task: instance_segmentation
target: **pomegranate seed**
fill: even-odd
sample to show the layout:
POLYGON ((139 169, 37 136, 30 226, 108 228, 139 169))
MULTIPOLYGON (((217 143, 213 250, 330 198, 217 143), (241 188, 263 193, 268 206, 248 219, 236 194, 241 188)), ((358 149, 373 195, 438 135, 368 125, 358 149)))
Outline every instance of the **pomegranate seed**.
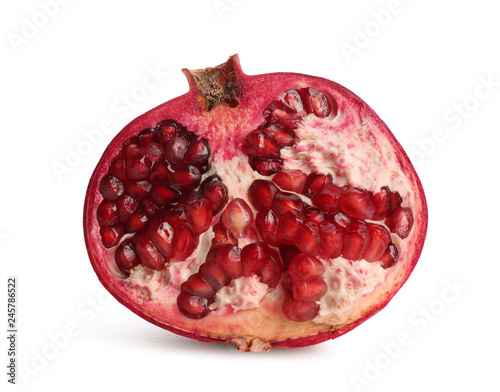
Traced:
POLYGON ((380 260, 380 263, 383 268, 389 268, 393 266, 396 262, 398 257, 398 251, 394 244, 391 243, 386 250, 382 256, 380 260))
POLYGON ((191 143, 184 156, 184 162, 191 164, 195 164, 207 161, 211 153, 208 141, 205 138, 195 140, 191 143))
POLYGON ((304 213, 306 221, 307 222, 315 223, 315 224, 319 226, 320 224, 324 222, 325 218, 325 213, 322 211, 316 208, 310 206, 306 206, 304 213))
POLYGON ((177 165, 174 172, 169 173, 169 179, 170 185, 178 190, 183 193, 189 192, 195 188, 200 184, 201 178, 201 174, 200 169, 193 165, 177 165))
POLYGON ((206 282, 200 274, 197 273, 190 276, 187 281, 183 282, 180 288, 182 292, 195 296, 206 298, 211 298, 215 295, 215 291, 210 284, 206 282))
POLYGON ((145 180, 142 180, 138 181, 128 181, 125 187, 127 194, 138 200, 144 200, 148 195, 152 188, 152 184, 145 180))
POLYGON ((300 228, 304 222, 304 218, 302 214, 296 211, 292 210, 279 217, 276 233, 277 238, 281 241, 288 244, 294 244, 298 234, 300 228))
POLYGON ((135 180, 139 180, 146 179, 149 175, 151 171, 152 165, 152 161, 142 153, 140 149, 135 145, 130 145, 127 147, 126 154, 127 155, 126 164, 127 174, 130 179, 135 180))
POLYGON ((128 275, 130 270, 139 264, 141 260, 137 254, 130 240, 126 240, 119 245, 116 251, 114 256, 116 265, 121 272, 128 275))
POLYGON ((142 152, 150 161, 155 162, 159 161, 163 158, 164 154, 164 150, 163 148, 160 144, 152 142, 140 148, 142 152))
POLYGON ((218 249, 224 246, 229 244, 233 245, 237 245, 237 240, 231 232, 226 228, 222 222, 218 222, 213 228, 214 236, 211 247, 213 249, 218 249))
POLYGON ((302 322, 310 320, 314 318, 317 314, 319 310, 319 305, 314 302, 309 302, 295 301, 292 296, 291 296, 284 300, 283 311, 286 316, 290 319, 297 322, 302 322))
POLYGON ((330 222, 335 224, 337 226, 343 228, 347 227, 352 221, 352 219, 342 212, 335 212, 337 213, 329 214, 327 215, 326 220, 330 222))
POLYGON ((303 191, 307 175, 299 170, 280 170, 273 178, 273 182, 281 188, 281 189, 297 193, 301 193, 303 191))
POLYGON ((307 179, 302 193, 307 196, 311 198, 322 192, 323 188, 327 185, 332 184, 332 179, 331 175, 327 175, 315 173, 309 174, 307 179))
MULTIPOLYGON (((208 261, 208 255, 207 257, 207 261, 203 264, 200 267, 199 273, 204 280, 215 290, 217 291, 221 288, 228 285, 230 283, 231 279, 218 264, 208 261)), ((218 253, 214 252, 212 253, 215 255, 218 253)))
POLYGON ((384 253, 389 244, 391 239, 389 231, 385 227, 378 225, 373 224, 368 226, 368 230, 370 235, 370 239, 369 244, 362 256, 363 259, 369 262, 374 262, 380 259, 384 253))
POLYGON ((399 208, 402 202, 402 199, 399 193, 397 192, 391 192, 391 205, 389 215, 390 215, 398 208, 399 208))
POLYGON ((139 146, 145 146, 151 143, 158 143, 159 141, 160 140, 156 131, 154 128, 146 128, 139 132, 138 137, 138 142, 139 146))
POLYGON ((232 233, 238 237, 244 236, 248 228, 252 225, 253 221, 253 213, 249 206, 243 199, 239 198, 235 198, 229 202, 222 216, 222 221, 226 228, 230 230, 232 233))
POLYGON ((357 219, 371 219, 375 211, 375 207, 372 201, 370 194, 366 190, 357 188, 349 188, 344 192, 340 195, 339 200, 340 206, 343 211, 350 216, 357 219))
POLYGON ((269 123, 283 125, 291 129, 297 128, 297 125, 302 119, 304 112, 296 112, 289 107, 285 102, 281 101, 273 101, 264 109, 263 114, 264 117, 269 123))
POLYGON ((280 280, 283 270, 283 264, 281 260, 277 251, 273 249, 269 248, 270 254, 269 260, 262 265, 261 268, 255 271, 256 275, 260 277, 261 282, 266 284, 272 288, 277 286, 280 280))
POLYGON ((151 240, 155 246, 159 251, 165 258, 170 258, 172 254, 172 242, 174 233, 174 229, 172 227, 168 222, 164 221, 154 221, 149 225, 148 230, 148 234, 151 240))
POLYGON ((119 226, 106 226, 100 228, 100 233, 103 246, 107 248, 111 248, 117 245, 124 234, 123 228, 119 226))
POLYGON ((303 111, 304 109, 301 96, 297 90, 292 89, 287 91, 283 94, 283 95, 281 99, 285 104, 287 106, 292 110, 299 113, 303 111))
POLYGON ((145 213, 150 218, 155 215, 158 209, 158 207, 149 199, 147 199, 140 202, 140 206, 145 213))
POLYGON ((126 169, 125 159, 123 157, 119 156, 115 158, 114 158, 110 164, 108 170, 108 174, 109 174, 117 178, 121 181, 125 181, 128 179, 126 169))
POLYGON ((332 259, 338 257, 342 254, 344 232, 341 228, 329 222, 325 222, 320 225, 319 229, 320 243, 320 247, 319 254, 321 258, 326 259, 332 259))
POLYGON ((182 195, 181 192, 171 186, 166 182, 161 182, 153 187, 150 195, 153 202, 160 206, 165 206, 174 203, 180 199, 182 195))
POLYGON ((186 135, 182 134, 176 134, 169 140, 165 146, 165 157, 167 161, 173 164, 177 164, 183 161, 185 155, 189 147, 189 141, 186 135))
POLYGON ((193 191, 187 194, 186 194, 181 198, 177 204, 177 206, 185 208, 188 204, 190 204, 195 201, 202 199, 206 199, 201 192, 197 191, 193 191))
POLYGON ((413 217, 411 209, 407 208, 400 207, 395 210, 393 214, 388 217, 385 222, 386 225, 392 233, 394 233, 400 237, 401 239, 405 239, 409 234, 412 228, 413 222, 413 217))
POLYGON ((243 276, 251 276, 253 275, 264 266, 265 263, 269 262, 271 254, 268 245, 262 242, 256 242, 248 245, 244 247, 241 251, 241 258, 242 270, 243 276))
POLYGON ((342 252, 343 257, 348 260, 360 260, 363 254, 367 248, 370 240, 369 236, 369 232, 367 227, 365 223, 360 221, 354 221, 345 228, 343 245, 342 252))
POLYGON ((260 130, 256 130, 249 133, 246 138, 246 150, 247 154, 251 157, 262 158, 278 158, 280 155, 280 146, 277 145, 272 138, 260 130))
POLYGON ((295 133, 291 130, 286 129, 277 125, 269 124, 265 124, 260 130, 270 137, 279 147, 292 146, 295 142, 295 133))
POLYGON ((103 176, 100 182, 100 192, 104 199, 115 200, 119 198, 124 192, 124 184, 116 177, 108 174, 103 176))
POLYGON ((258 179, 253 182, 249 188, 248 195, 251 202, 254 207, 258 210, 265 208, 270 209, 272 201, 275 195, 279 191, 275 184, 270 181, 266 180, 258 179))
POLYGON ((291 277, 295 280, 307 281, 313 279, 321 277, 325 273, 325 268, 322 262, 316 258, 312 256, 303 254, 298 254, 292 261, 289 266, 289 273, 291 277))
POLYGON ((313 88, 304 88, 299 91, 303 100, 304 108, 307 113, 314 113, 315 116, 322 118, 328 117, 333 111, 335 115, 337 111, 336 104, 332 105, 331 101, 326 94, 313 88))
POLYGON ((292 211, 296 211, 302 213, 304 209, 304 204, 298 196, 291 193, 283 192, 277 192, 274 197, 271 203, 271 208, 279 217, 287 212, 292 211))
POLYGON ((306 222, 299 229, 295 241, 295 245, 299 248, 301 252, 310 254, 314 256, 318 256, 320 249, 320 239, 319 230, 318 226, 314 223, 306 222))
POLYGON ((255 221, 256 222, 256 226, 261 236, 264 241, 271 245, 278 245, 278 241, 276 236, 276 232, 278 223, 278 218, 272 210, 264 208, 257 213, 255 221))
POLYGON ((173 225, 174 233, 172 241, 172 248, 173 252, 172 261, 180 261, 184 260, 193 253, 198 245, 199 238, 189 223, 184 221, 180 221, 173 225))
POLYGON ((217 255, 216 262, 232 280, 242 276, 243 271, 242 267, 241 254, 241 250, 239 247, 231 245, 226 245, 219 249, 217 255))
POLYGON ((154 184, 160 183, 168 180, 169 176, 173 171, 173 170, 170 165, 166 161, 162 160, 154 163, 149 177, 149 181, 154 184))
POLYGON ((285 270, 283 273, 282 282, 282 287, 286 290, 292 291, 292 284, 293 280, 290 275, 288 271, 285 270))
POLYGON ((283 159, 279 158, 270 159, 268 158, 256 158, 250 157, 249 162, 252 169, 256 171, 260 174, 264 176, 269 176, 278 172, 282 168, 283 164, 283 159))
POLYGON ((300 280, 294 281, 292 283, 292 287, 293 297, 295 301, 310 302, 314 302, 320 300, 327 290, 327 286, 323 279, 316 278, 311 280, 304 281, 300 280))
POLYGON ((154 245, 147 234, 141 234, 137 239, 136 250, 141 260, 142 264, 152 269, 157 270, 162 270, 166 261, 162 254, 158 250, 154 245))
POLYGON ((187 221, 185 214, 184 207, 177 205, 164 210, 162 215, 163 219, 167 221, 172 225, 182 221, 185 222, 187 221))
POLYGON ((124 194, 116 201, 117 207, 121 222, 125 222, 130 216, 137 208, 139 204, 138 201, 131 196, 126 194, 124 194))
POLYGON ((202 199, 196 200, 192 202, 185 207, 185 213, 187 220, 191 225, 194 230, 198 235, 203 233, 210 228, 212 221, 213 216, 211 211, 212 207, 211 203, 207 199, 203 198, 202 199))
POLYGON ((286 245, 281 245, 279 248, 280 254, 284 264, 284 268, 287 270, 291 262, 297 255, 301 253, 299 249, 296 246, 292 245, 288 245, 284 244, 286 245))
POLYGON ((135 146, 133 146, 137 148, 137 144, 138 146, 140 140, 139 139, 137 136, 132 136, 125 141, 122 146, 122 149, 126 151, 128 146, 132 145, 136 145, 135 146))
POLYGON ((119 215, 117 209, 116 202, 108 200, 103 200, 100 204, 97 209, 96 217, 98 222, 100 226, 113 226, 119 223, 119 215))
POLYGON ((338 187, 334 185, 326 185, 321 192, 312 198, 312 201, 315 206, 326 212, 334 212, 339 210, 339 199, 342 194, 342 188, 338 187))
POLYGON ((209 307, 210 303, 209 299, 197 296, 195 296, 185 293, 181 292, 177 299, 177 305, 180 310, 186 317, 194 319, 199 319, 207 316, 210 311, 209 307))
POLYGON ((206 198, 210 201, 211 205, 212 214, 215 215, 221 211, 226 204, 228 200, 228 191, 226 186, 221 181, 212 181, 203 188, 203 183, 201 188, 203 193, 206 198))
POLYGON ((156 127, 156 131, 159 138, 159 142, 164 145, 178 133, 181 129, 181 125, 173 120, 163 120, 158 123, 156 127))
POLYGON ((373 196, 373 203, 375 208, 374 213, 372 217, 373 220, 380 220, 384 219, 389 215, 391 206, 391 192, 389 187, 385 186, 380 189, 380 191, 373 196))
POLYGON ((140 208, 137 208, 124 223, 124 229, 125 233, 132 233, 140 231, 146 227, 146 223, 148 222, 148 218, 144 211, 140 208))

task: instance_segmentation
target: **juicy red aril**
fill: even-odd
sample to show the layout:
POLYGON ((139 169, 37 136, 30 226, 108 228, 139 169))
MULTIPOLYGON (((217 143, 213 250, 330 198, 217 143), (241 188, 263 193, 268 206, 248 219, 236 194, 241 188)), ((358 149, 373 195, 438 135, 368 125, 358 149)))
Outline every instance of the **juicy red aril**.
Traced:
POLYGON ((343 211, 348 215, 356 219, 371 219, 375 211, 375 207, 372 201, 369 193, 365 190, 357 188, 350 188, 345 191, 340 195, 339 200, 340 206, 343 211))
POLYGON ((116 177, 108 174, 102 177, 100 184, 100 191, 104 199, 115 200, 119 198, 124 192, 124 186, 122 182, 116 177))
POLYGON ((297 193, 301 193, 303 191, 307 176, 306 174, 298 170, 280 170, 273 178, 273 182, 277 185, 282 189, 288 191, 297 193))
POLYGON ((163 148, 160 144, 152 142, 146 145, 141 148, 142 153, 152 162, 156 162, 163 158, 164 152, 163 148))
POLYGON ((242 268, 241 255, 241 250, 239 247, 231 245, 226 245, 219 249, 217 255, 216 262, 230 278, 235 279, 241 276, 243 272, 242 268))
POLYGON ((148 217, 153 217, 156 213, 158 209, 158 207, 149 199, 147 199, 140 202, 140 205, 142 209, 148 217))
POLYGON ((226 245, 237 245, 237 240, 231 231, 226 228, 222 222, 219 222, 213 227, 214 237, 212 241, 211 249, 218 249, 226 245))
POLYGON ((151 160, 143 154, 139 148, 135 145, 131 145, 127 147, 127 154, 126 163, 127 175, 129 179, 136 180, 146 179, 149 175, 153 164, 151 160))
POLYGON ((282 168, 283 164, 283 159, 279 158, 258 158, 250 157, 249 162, 251 168, 256 171, 260 174, 265 176, 269 176, 278 172, 282 168))
POLYGON ((158 137, 161 144, 164 145, 178 133, 182 129, 181 125, 177 122, 173 120, 162 120, 157 124, 156 129, 156 133, 158 137))
POLYGON ((123 227, 126 233, 132 233, 140 231, 145 228, 148 221, 148 218, 145 212, 140 208, 135 210, 125 222, 123 227))
POLYGON ((149 181, 154 184, 168 180, 169 176, 172 171, 172 169, 168 163, 166 161, 162 160, 154 163, 151 172, 149 176, 149 181))
POLYGON ((272 210, 264 208, 258 212, 255 219, 256 226, 260 233, 263 240, 267 243, 271 245, 278 245, 279 243, 277 239, 276 234, 278 222, 278 218, 276 214, 272 210))
POLYGON ((97 220, 100 226, 111 226, 115 225, 119 223, 119 215, 117 209, 116 202, 108 200, 103 200, 99 206, 97 210, 97 220))
POLYGON ((286 298, 283 304, 283 313, 290 319, 297 322, 302 322, 310 320, 314 318, 317 314, 319 310, 319 305, 314 302, 309 302, 295 301, 291 295, 290 297, 286 298))
POLYGON ((208 230, 211 225, 212 221, 212 206, 208 200, 204 198, 194 201, 186 206, 185 209, 186 218, 191 225, 194 230, 197 234, 201 234, 208 230))
POLYGON ((203 138, 204 139, 200 139, 192 141, 185 154, 183 158, 186 163, 195 164, 208 160, 210 153, 210 149, 209 144, 207 140, 203 138))
POLYGON ((214 290, 218 290, 225 286, 229 284, 231 280, 230 276, 217 264, 214 262, 209 262, 208 259, 205 263, 200 266, 199 274, 214 290))
POLYGON ((177 306, 185 316, 190 318, 197 319, 205 317, 210 311, 209 307, 210 303, 209 299, 197 296, 195 296, 185 293, 181 292, 177 298, 177 306))
POLYGON ((303 223, 304 219, 302 215, 297 211, 291 210, 279 217, 276 234, 277 238, 284 243, 290 244, 294 244, 298 234, 299 230, 303 223))
POLYGON ((322 262, 316 258, 312 256, 303 254, 298 254, 292 261, 289 266, 289 272, 291 277, 296 280, 300 280, 305 281, 321 277, 325 271, 325 268, 322 262))
POLYGON ((316 208, 309 206, 307 206, 304 211, 305 218, 307 222, 315 223, 318 226, 325 221, 325 213, 322 211, 316 208))
POLYGON ((239 237, 244 236, 247 230, 253 222, 253 213, 249 206, 243 199, 239 198, 235 198, 229 202, 222 216, 222 221, 227 229, 228 229, 235 235, 239 237))
POLYGON ((182 194, 181 192, 174 188, 167 182, 162 182, 152 187, 152 190, 150 196, 154 203, 155 203, 159 206, 165 206, 177 202, 181 198, 182 194))
POLYGON ((182 221, 186 222, 187 220, 185 213, 184 207, 177 204, 178 205, 165 209, 167 210, 163 210, 162 216, 164 220, 166 220, 172 225, 182 221))
POLYGON ((279 190, 273 182, 266 180, 258 179, 253 182, 249 188, 248 193, 249 198, 252 204, 257 210, 261 210, 262 208, 266 208, 270 209, 272 201, 274 197, 279 190))
POLYGON ((281 278, 283 271, 283 264, 277 251, 273 249, 269 248, 270 253, 270 257, 256 272, 257 276, 259 276, 261 282, 266 284, 272 288, 277 286, 281 278))
POLYGON ((296 246, 292 245, 288 245, 284 244, 286 245, 281 245, 279 248, 279 252, 282 260, 283 260, 284 267, 287 271, 289 266, 292 261, 297 255, 301 253, 301 252, 296 246))
POLYGON ((280 155, 280 146, 277 145, 272 138, 263 132, 258 130, 256 130, 249 133, 246 139, 246 149, 247 153, 250 157, 261 158, 278 158, 280 155))
POLYGON ((138 200, 143 200, 147 197, 149 192, 151 191, 152 185, 148 181, 144 180, 139 180, 141 181, 128 181, 125 187, 127 194, 138 200))
POLYGON ((134 248, 130 240, 126 240, 120 244, 115 252, 114 258, 116 264, 120 271, 127 274, 131 269, 140 264, 141 261, 134 248))
POLYGON ((173 228, 168 222, 164 221, 154 221, 149 225, 148 229, 148 233, 151 240, 156 247, 165 258, 170 258, 172 254, 172 243, 174 232, 173 228))
POLYGON ((339 210, 339 199, 342 193, 342 188, 330 184, 323 187, 322 191, 312 198, 312 201, 314 205, 325 212, 334 212, 339 210))
POLYGON ((127 176, 125 160, 122 156, 117 156, 119 157, 114 158, 110 164, 108 170, 108 174, 113 176, 117 178, 122 181, 128 180, 127 176))
POLYGON ((297 127, 297 123, 300 122, 304 113, 302 112, 297 112, 289 107, 285 102, 281 101, 273 101, 264 109, 263 113, 264 117, 268 123, 282 125, 289 128, 293 129, 297 127))
POLYGON ((380 260, 380 263, 383 268, 389 268, 393 266, 396 262, 398 257, 398 251, 394 244, 389 244, 389 245, 386 250, 382 256, 380 260))
POLYGON ((277 192, 274 197, 271 203, 271 208, 279 217, 289 211, 296 211, 301 213, 304 208, 304 204, 300 198, 296 195, 291 193, 283 192, 277 192))
POLYGON ((242 272, 244 276, 251 276, 263 267, 266 262, 269 262, 271 254, 268 245, 262 242, 256 242, 248 245, 244 247, 241 251, 241 256, 242 272))
POLYGON ((146 128, 139 132, 138 136, 138 144, 141 146, 145 146, 151 143, 157 143, 159 142, 159 138, 155 128, 146 128))
POLYGON ((180 287, 181 291, 188 294, 205 298, 210 298, 215 295, 215 291, 210 284, 206 282, 200 274, 197 273, 190 276, 187 281, 183 282, 180 287))
POLYGON ((292 282, 292 289, 294 300, 298 301, 307 302, 313 302, 319 300, 325 294, 327 290, 327 286, 325 282, 319 278, 310 280, 304 281, 297 280, 292 282))
POLYGON ((338 257, 342 254, 344 235, 343 229, 329 222, 324 222, 319 226, 320 246, 319 253, 320 257, 326 259, 330 259, 338 257))
POLYGON ((391 232, 397 234, 401 239, 405 239, 409 234, 411 230, 413 223, 413 215, 411 209, 407 208, 399 207, 386 219, 385 223, 391 232))
POLYGON ((166 261, 162 254, 158 250, 154 245, 147 234, 141 234, 137 239, 136 250, 141 260, 142 264, 152 269, 158 270, 162 270, 164 265, 166 261))
POLYGON ((278 125, 271 124, 267 124, 260 129, 260 130, 267 135, 272 138, 276 144, 280 147, 292 146, 295 142, 295 133, 291 130, 281 127, 278 125))
POLYGON ((165 157, 167 161, 173 164, 177 164, 183 161, 185 155, 189 147, 189 141, 186 135, 182 134, 177 134, 171 138, 167 143, 165 147, 165 157))
POLYGON ((192 165, 179 165, 175 167, 175 171, 169 174, 169 179, 170 185, 178 190, 183 193, 192 190, 200 184, 201 179, 201 175, 200 171, 196 166, 192 165))
POLYGON ((369 244, 362 256, 363 259, 369 262, 374 262, 380 259, 385 251, 389 244, 391 239, 390 234, 386 228, 382 226, 373 224, 368 226, 368 229, 370 236, 369 244))
POLYGON ((310 254, 314 256, 318 256, 320 251, 320 241, 319 228, 315 223, 307 222, 302 225, 298 231, 295 241, 295 245, 299 248, 301 252, 310 254))
POLYGON ((185 260, 189 256, 192 254, 198 245, 198 236, 191 226, 188 222, 180 221, 173 226, 174 232, 172 243, 172 247, 173 253, 172 260, 177 261, 185 260))
POLYGON ((336 104, 333 106, 330 100, 326 94, 313 88, 304 88, 300 90, 305 111, 308 113, 312 113, 316 116, 321 118, 328 117, 332 112, 336 115, 337 109, 336 104))
POLYGON ((328 214, 326 218, 329 222, 333 223, 339 227, 345 228, 346 227, 352 222, 352 219, 342 212, 337 212, 332 214, 328 214))
POLYGON ((137 208, 139 204, 138 201, 131 196, 124 193, 116 202, 117 207, 121 222, 125 222, 130 216, 137 208))
POLYGON ((390 188, 386 186, 382 187, 378 193, 374 194, 373 199, 374 209, 374 213, 372 217, 373 220, 380 220, 384 219, 389 215, 391 206, 391 193, 390 188))
POLYGON ((284 103, 292 110, 296 112, 302 112, 304 109, 302 102, 302 98, 297 90, 292 89, 287 91, 286 91, 281 98, 284 103))
POLYGON ((311 198, 322 192, 326 185, 332 184, 332 177, 329 175, 320 174, 316 173, 310 173, 308 176, 302 193, 307 196, 311 198))
POLYGON ((123 228, 119 226, 104 226, 106 227, 101 227, 100 232, 102 242, 105 248, 109 248, 113 247, 117 245, 124 234, 123 228))
POLYGON ((220 212, 227 202, 228 200, 228 191, 226 186, 220 180, 212 181, 204 186, 202 185, 200 188, 206 198, 210 201, 211 205, 212 214, 215 215, 220 212))
POLYGON ((354 221, 345 228, 342 252, 342 256, 346 259, 355 261, 360 259, 364 252, 368 247, 370 238, 368 229, 365 223, 360 221, 354 221))

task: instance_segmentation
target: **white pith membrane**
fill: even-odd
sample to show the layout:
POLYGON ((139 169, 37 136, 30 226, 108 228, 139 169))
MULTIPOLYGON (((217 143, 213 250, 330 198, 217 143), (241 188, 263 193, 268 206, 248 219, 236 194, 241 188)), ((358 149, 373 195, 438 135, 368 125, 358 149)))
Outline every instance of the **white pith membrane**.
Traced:
MULTIPOLYGON (((400 266, 399 260, 405 259, 413 241, 414 226, 407 239, 403 240, 391 233, 391 240, 399 251, 398 264, 388 269, 382 268, 378 262, 370 263, 364 260, 350 261, 341 257, 331 260, 321 260, 325 267, 324 279, 329 290, 319 301, 320 311, 312 321, 296 322, 288 319, 281 311, 285 293, 281 285, 270 289, 255 276, 238 278, 218 291, 207 316, 198 320, 189 319, 179 312, 176 301, 180 291, 180 285, 199 270, 201 264, 205 261, 213 236, 212 228, 200 235, 198 248, 184 261, 168 263, 163 271, 155 271, 141 265, 132 269, 129 277, 125 279, 117 269, 113 257, 115 248, 108 250, 108 266, 120 280, 127 297, 134 296, 145 313, 158 321, 188 332, 194 332, 199 335, 231 340, 245 349, 254 341, 252 352, 270 348, 265 342, 302 337, 339 328, 359 319, 375 304, 385 297, 391 288, 391 281, 404 274, 404 268, 400 266), (222 315, 225 321, 219 321, 222 315)), ((346 122, 346 113, 340 112, 335 118, 320 119, 312 115, 306 116, 295 131, 298 141, 295 145, 281 149, 281 156, 284 160, 284 168, 332 175, 335 185, 341 186, 348 185, 365 189, 374 195, 385 185, 402 196, 402 207, 415 206, 414 195, 410 192, 412 185, 401 169, 386 135, 364 118, 354 118, 358 113, 349 113, 351 119, 346 122)), ((229 198, 243 198, 253 210, 255 218, 257 213, 248 197, 248 189, 255 179, 269 180, 273 177, 260 175, 249 166, 247 156, 240 154, 228 161, 212 150, 210 169, 201 180, 216 173, 229 190, 229 198)), ((238 245, 241 249, 247 244, 261 240, 255 229, 251 235, 238 239, 238 245)), ((212 226, 220 220, 223 210, 213 218, 212 226)), ((297 195, 309 205, 313 205, 307 196, 297 195)))

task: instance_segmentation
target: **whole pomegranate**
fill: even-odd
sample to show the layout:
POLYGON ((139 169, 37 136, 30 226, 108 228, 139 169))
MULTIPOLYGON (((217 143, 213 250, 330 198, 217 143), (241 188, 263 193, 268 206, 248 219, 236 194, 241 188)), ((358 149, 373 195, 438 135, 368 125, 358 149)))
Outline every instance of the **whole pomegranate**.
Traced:
POLYGON ((128 124, 107 147, 92 176, 86 196, 84 218, 85 239, 91 263, 103 285, 124 305, 143 318, 167 330, 202 341, 234 343, 240 351, 261 351, 276 347, 296 347, 314 344, 343 335, 383 308, 407 279, 421 254, 427 227, 427 209, 422 186, 405 152, 389 130, 368 105, 344 87, 322 78, 290 73, 279 73, 250 76, 243 74, 237 56, 232 56, 225 64, 202 70, 184 70, 189 82, 190 91, 149 111, 128 124))

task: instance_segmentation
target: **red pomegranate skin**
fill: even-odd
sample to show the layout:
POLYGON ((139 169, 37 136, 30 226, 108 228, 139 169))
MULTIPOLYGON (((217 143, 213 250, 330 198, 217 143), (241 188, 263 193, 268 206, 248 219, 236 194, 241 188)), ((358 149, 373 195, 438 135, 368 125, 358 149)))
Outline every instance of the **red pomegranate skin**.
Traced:
MULTIPOLYGON (((249 76, 242 72, 237 55, 218 67, 189 71, 184 69, 190 88, 187 93, 162 104, 133 120, 114 138, 104 152, 91 177, 86 195, 83 221, 86 246, 92 266, 102 284, 119 302, 144 319, 160 327, 179 335, 207 342, 233 343, 241 351, 263 351, 275 347, 298 347, 312 345, 338 337, 358 326, 384 308, 409 277, 420 256, 426 235, 428 215, 424 192, 419 179, 407 155, 386 125, 366 103, 346 88, 327 79, 295 73, 275 73, 249 76), (402 203, 411 210, 412 218, 409 234, 401 242, 403 248, 395 265, 385 270, 384 278, 372 293, 363 297, 341 322, 334 324, 309 322, 296 322, 283 316, 280 303, 265 300, 258 309, 241 311, 231 315, 228 311, 219 317, 189 318, 180 311, 176 303, 178 289, 172 289, 172 300, 168 303, 158 303, 151 299, 147 288, 133 286, 119 270, 113 260, 114 248, 103 247, 96 212, 103 199, 99 189, 101 179, 105 176, 112 161, 126 140, 147 128, 154 128, 161 120, 172 119, 208 142, 213 156, 217 155, 220 162, 224 162, 244 153, 246 136, 252 131, 259 128, 264 121, 263 113, 271 102, 280 100, 285 91, 310 87, 323 92, 334 99, 334 111, 338 111, 334 125, 336 133, 346 129, 363 128, 373 147, 388 152, 388 159, 398 168, 394 176, 403 178, 407 188, 402 203), (207 75, 214 75, 214 70, 216 77, 215 87, 208 82, 207 75), (268 320, 261 325, 254 325, 263 320, 268 320), (229 92, 219 88, 222 84, 229 92)), ((220 219, 225 207, 213 217, 212 228, 220 219)), ((231 184, 227 184, 230 200, 239 196, 232 193, 231 184)), ((259 240, 257 229, 246 237, 259 240)), ((156 274, 155 278, 166 279, 164 275, 156 274)), ((161 289, 169 291, 169 285, 161 289)), ((358 145, 354 144, 350 148, 356 149, 358 145)), ((377 189, 368 189, 373 194, 377 189)), ((368 153, 360 150, 359 155, 368 153)))

